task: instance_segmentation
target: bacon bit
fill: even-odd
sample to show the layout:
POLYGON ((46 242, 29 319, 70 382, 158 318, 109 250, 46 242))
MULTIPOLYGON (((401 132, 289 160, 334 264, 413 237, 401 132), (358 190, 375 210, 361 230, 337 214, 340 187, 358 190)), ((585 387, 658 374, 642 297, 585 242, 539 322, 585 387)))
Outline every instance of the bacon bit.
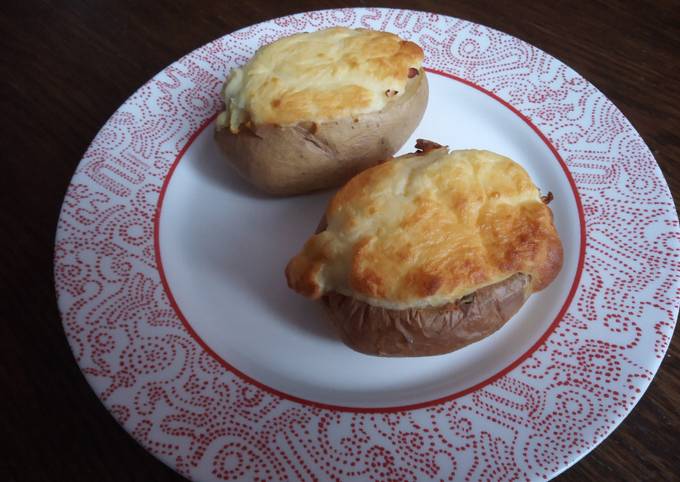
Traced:
POLYGON ((411 67, 408 72, 408 78, 412 78, 418 75, 419 75, 419 73, 418 69, 411 67))
POLYGON ((398 91, 390 89, 388 89, 385 93, 387 97, 391 97, 394 96, 398 94, 398 91))
POLYGON ((553 194, 552 192, 548 192, 547 195, 541 197, 541 201, 545 204, 548 205, 554 198, 553 194))
POLYGON ((416 154, 423 154, 435 149, 441 148, 443 146, 435 142, 424 139, 417 139, 415 146, 417 150, 416 154))

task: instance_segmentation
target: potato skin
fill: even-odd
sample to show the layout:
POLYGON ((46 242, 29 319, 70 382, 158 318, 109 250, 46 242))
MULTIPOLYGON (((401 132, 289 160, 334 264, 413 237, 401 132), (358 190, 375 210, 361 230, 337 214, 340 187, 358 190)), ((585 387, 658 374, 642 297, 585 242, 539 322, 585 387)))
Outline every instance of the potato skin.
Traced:
POLYGON ((428 101, 428 85, 425 71, 421 69, 420 74, 408 81, 404 94, 391 101, 380 111, 337 120, 316 123, 306 122, 291 126, 279 126, 267 124, 241 128, 239 134, 233 134, 227 127, 215 130, 215 138, 227 159, 240 174, 261 190, 274 195, 293 195, 341 185, 359 172, 390 157, 403 145, 422 119, 428 101))
POLYGON ((323 305, 345 344, 359 352, 372 355, 398 357, 436 355, 450 352, 487 337, 504 325, 521 307, 531 293, 531 280, 529 276, 519 273, 499 283, 479 289, 466 302, 461 300, 442 307, 422 309, 391 310, 370 305, 357 299, 333 292, 321 298, 323 305))

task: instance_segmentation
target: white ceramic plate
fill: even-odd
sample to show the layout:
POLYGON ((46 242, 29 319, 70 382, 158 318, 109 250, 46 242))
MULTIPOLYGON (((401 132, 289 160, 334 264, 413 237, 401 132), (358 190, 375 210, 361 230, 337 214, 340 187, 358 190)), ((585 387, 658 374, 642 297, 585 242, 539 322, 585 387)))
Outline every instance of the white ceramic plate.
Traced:
POLYGON ((545 479, 573 464, 613 430, 643 394, 665 353, 678 312, 680 233, 672 198, 651 153, 621 113, 587 81, 552 57, 510 36, 469 22, 428 13, 382 9, 349 9, 306 13, 267 22, 230 34, 197 50, 164 70, 132 96, 101 129, 79 166, 64 202, 55 245, 56 285, 66 333, 80 365, 97 394, 125 428, 150 451, 184 475, 200 480, 273 478, 278 479, 545 479), (507 325, 485 340, 448 355, 413 359, 385 359, 357 354, 338 341, 318 306, 287 290, 282 268, 314 229, 332 192, 276 200, 257 194, 227 167, 212 139, 212 121, 219 106, 218 90, 230 67, 244 63, 258 46, 284 35, 335 25, 391 30, 424 46, 431 91, 426 116, 402 152, 411 151, 416 137, 428 138, 455 148, 486 148, 520 161, 541 188, 556 195, 552 207, 565 250, 564 267, 551 287, 535 295, 507 325))

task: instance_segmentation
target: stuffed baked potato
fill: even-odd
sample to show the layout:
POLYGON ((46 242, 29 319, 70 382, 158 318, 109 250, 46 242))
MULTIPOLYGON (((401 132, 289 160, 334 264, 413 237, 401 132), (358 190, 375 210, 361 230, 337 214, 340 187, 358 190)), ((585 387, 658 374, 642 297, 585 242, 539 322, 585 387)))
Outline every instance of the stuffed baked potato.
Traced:
POLYGON ((317 231, 285 268, 288 285, 303 296, 321 300, 344 342, 359 352, 384 356, 417 356, 447 353, 479 340, 495 332, 515 314, 531 294, 546 287, 560 272, 563 256, 562 245, 549 207, 550 195, 542 197, 524 169, 508 158, 486 151, 471 150, 453 151, 433 143, 419 141, 420 152, 389 160, 354 176, 333 198, 317 231))
POLYGON ((428 82, 422 66, 423 52, 419 46, 390 33, 358 29, 333 28, 286 37, 261 48, 244 67, 232 70, 222 90, 226 110, 218 116, 215 137, 227 159, 240 174, 261 190, 278 195, 291 195, 340 185, 359 172, 394 154, 405 142, 421 120, 427 104, 428 82))

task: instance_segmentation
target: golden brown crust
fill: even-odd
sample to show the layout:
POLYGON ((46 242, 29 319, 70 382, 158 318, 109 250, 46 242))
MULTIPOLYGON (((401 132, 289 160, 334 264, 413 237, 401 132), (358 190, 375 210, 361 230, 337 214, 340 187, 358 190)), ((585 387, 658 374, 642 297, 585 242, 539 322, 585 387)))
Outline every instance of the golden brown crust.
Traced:
POLYGON ((309 260, 302 257, 297 257, 289 262, 285 270, 286 277, 289 283, 289 287, 306 297, 315 299, 321 297, 321 293, 319 285, 314 281, 322 265, 318 262, 311 268, 309 260), (290 280, 295 280, 295 287, 291 286, 290 280))
POLYGON ((486 151, 448 151, 444 148, 435 148, 418 156, 410 155, 388 161, 357 175, 336 194, 326 212, 328 228, 310 239, 301 253, 293 259, 299 278, 289 272, 288 282, 293 289, 314 298, 333 291, 351 296, 375 306, 397 309, 443 305, 486 286, 492 285, 519 273, 528 274, 532 281, 530 292, 541 290, 554 279, 562 266, 562 247, 552 219, 552 214, 524 169, 509 159, 486 151))
POLYGON ((240 125, 249 119, 255 124, 293 125, 303 121, 322 122, 380 110, 389 102, 403 93, 407 80, 413 77, 413 69, 420 71, 424 55, 422 49, 413 42, 403 40, 393 33, 338 27, 310 33, 297 34, 280 39, 259 49, 251 60, 242 69, 234 69, 225 83, 223 93, 228 111, 228 122, 233 133, 238 132, 240 125))

